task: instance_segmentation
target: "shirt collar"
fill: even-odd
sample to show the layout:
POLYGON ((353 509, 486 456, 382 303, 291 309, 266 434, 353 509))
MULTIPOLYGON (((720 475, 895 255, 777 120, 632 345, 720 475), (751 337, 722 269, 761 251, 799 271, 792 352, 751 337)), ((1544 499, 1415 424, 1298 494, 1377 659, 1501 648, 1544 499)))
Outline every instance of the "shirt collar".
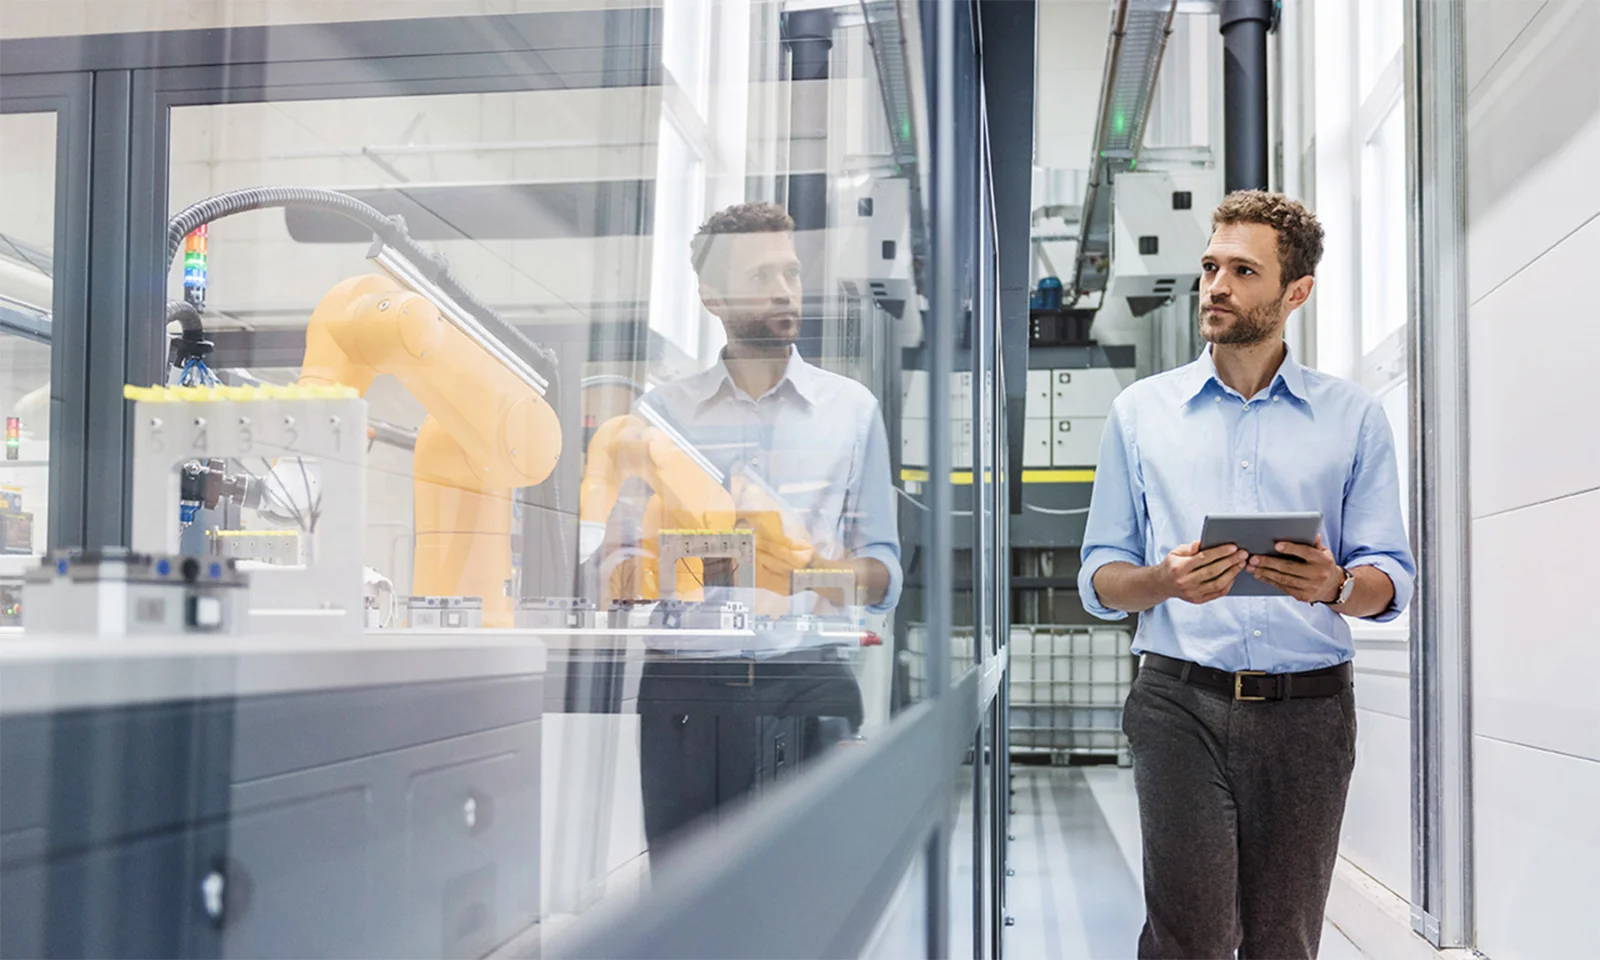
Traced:
MULTIPOLYGON (((789 347, 789 359, 783 376, 770 392, 775 393, 787 387, 809 405, 815 405, 818 398, 817 368, 805 361, 795 346, 789 347)), ((724 392, 731 393, 738 390, 726 365, 726 354, 725 349, 719 353, 718 361, 701 376, 695 402, 702 407, 721 396, 724 392)))
MULTIPOLYGON (((1182 394, 1182 402, 1186 404, 1202 393, 1210 383, 1216 383, 1219 389, 1225 389, 1217 373, 1213 357, 1213 347, 1209 343, 1203 352, 1189 367, 1189 371, 1182 394)), ((1308 403, 1309 399, 1305 383, 1304 368, 1293 357, 1292 349, 1286 343, 1284 359, 1268 388, 1269 394, 1280 381, 1292 396, 1304 403, 1308 403)))

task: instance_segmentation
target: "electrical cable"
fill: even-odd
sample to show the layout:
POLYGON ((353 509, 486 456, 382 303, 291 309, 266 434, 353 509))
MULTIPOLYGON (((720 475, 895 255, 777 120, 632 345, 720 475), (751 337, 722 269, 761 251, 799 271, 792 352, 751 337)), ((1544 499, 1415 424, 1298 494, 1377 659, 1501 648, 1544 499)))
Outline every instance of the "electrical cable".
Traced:
POLYGON ((613 374, 601 374, 584 377, 580 382, 580 387, 584 389, 601 386, 620 386, 631 390, 638 395, 642 395, 648 391, 648 386, 629 377, 613 374))
POLYGON ((289 508, 301 530, 309 533, 308 522, 293 500, 293 495, 288 489, 286 482, 278 475, 274 471, 273 467, 267 458, 260 458, 266 470, 265 478, 259 478, 268 489, 272 480, 276 479, 284 496, 284 505, 289 508))
POLYGON ((339 215, 368 227, 380 241, 412 263, 424 277, 430 280, 483 324, 491 334, 532 365, 549 381, 558 363, 553 350, 533 342, 467 289, 450 270, 443 256, 428 251, 409 235, 402 216, 388 217, 370 205, 337 191, 304 187, 256 187, 222 193, 193 204, 172 217, 168 224, 167 245, 168 270, 187 235, 200 226, 239 213, 282 207, 302 207, 339 215))
POLYGON ((1052 516, 1071 516, 1088 514, 1091 510, 1087 507, 1081 508, 1059 509, 1041 507, 1024 502, 1022 505, 1024 510, 1052 516))
POLYGON ((320 515, 320 497, 313 493, 305 466, 303 457, 297 457, 296 460, 300 470, 307 497, 308 510, 310 517, 308 533, 314 534, 320 515))

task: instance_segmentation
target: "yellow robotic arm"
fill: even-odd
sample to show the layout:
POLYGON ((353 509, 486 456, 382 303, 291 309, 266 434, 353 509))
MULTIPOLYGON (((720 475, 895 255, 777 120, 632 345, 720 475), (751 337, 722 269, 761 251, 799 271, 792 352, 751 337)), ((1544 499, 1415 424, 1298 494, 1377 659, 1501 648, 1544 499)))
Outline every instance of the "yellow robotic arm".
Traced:
MULTIPOLYGON (((660 529, 728 529, 735 523, 735 510, 732 495, 667 434, 633 414, 615 417, 599 427, 590 443, 580 495, 580 522, 603 525, 609 519, 627 479, 639 476, 653 491, 644 511, 641 534, 644 556, 628 561, 612 571, 608 588, 611 599, 658 599, 657 541, 660 529)), ((681 559, 677 582, 681 584, 703 583, 702 563, 696 559, 681 559)), ((679 590, 680 599, 698 599, 699 590, 679 590)))
POLYGON ((347 384, 364 394, 379 374, 394 375, 430 413, 420 428, 414 455, 415 541, 413 591, 418 594, 478 596, 483 599, 485 626, 511 626, 515 617, 506 586, 511 576, 512 493, 516 488, 541 483, 553 470, 562 450, 560 422, 540 392, 444 317, 432 302, 389 278, 375 274, 349 278, 328 291, 311 316, 300 384, 347 384))

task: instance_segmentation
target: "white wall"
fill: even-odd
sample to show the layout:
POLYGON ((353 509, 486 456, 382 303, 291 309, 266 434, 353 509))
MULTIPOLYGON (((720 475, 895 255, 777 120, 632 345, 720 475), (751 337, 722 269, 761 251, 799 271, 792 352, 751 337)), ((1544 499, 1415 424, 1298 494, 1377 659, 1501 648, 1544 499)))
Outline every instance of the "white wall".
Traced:
POLYGON ((1600 252, 1600 74, 1593 59, 1600 40, 1600 4, 1579 0, 1500 2, 1468 0, 1466 7, 1467 177, 1470 324, 1474 786, 1479 948, 1495 960, 1591 955, 1600 936, 1600 709, 1583 684, 1600 669, 1600 615, 1589 601, 1595 568, 1587 545, 1600 525, 1600 443, 1591 421, 1600 393, 1594 376, 1600 341, 1588 279, 1600 252))

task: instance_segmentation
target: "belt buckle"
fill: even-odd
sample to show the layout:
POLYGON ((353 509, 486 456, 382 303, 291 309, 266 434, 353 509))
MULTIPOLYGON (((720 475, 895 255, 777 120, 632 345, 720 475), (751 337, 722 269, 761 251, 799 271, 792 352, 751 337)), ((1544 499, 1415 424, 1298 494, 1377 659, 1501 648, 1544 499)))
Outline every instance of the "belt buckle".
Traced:
POLYGON ((1263 696, 1246 696, 1242 694, 1242 679, 1247 676, 1267 676, 1267 671, 1251 671, 1247 670, 1234 672, 1234 701, 1265 701, 1270 698, 1263 696))
POLYGON ((745 680, 741 681, 728 681, 724 684, 729 687, 746 688, 753 688, 755 677, 755 661, 751 660, 747 662, 747 676, 745 680))

